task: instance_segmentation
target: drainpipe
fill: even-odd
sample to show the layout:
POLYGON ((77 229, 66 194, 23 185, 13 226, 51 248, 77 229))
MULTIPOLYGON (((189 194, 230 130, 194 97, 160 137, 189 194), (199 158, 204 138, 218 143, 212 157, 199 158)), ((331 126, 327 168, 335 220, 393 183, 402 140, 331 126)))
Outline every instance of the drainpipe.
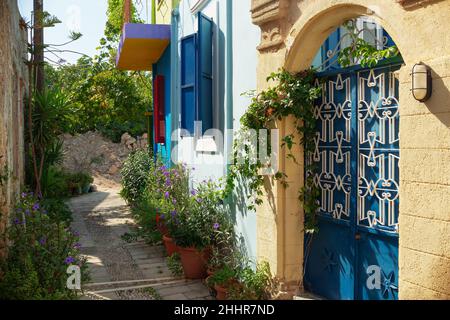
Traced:
MULTIPOLYGON (((233 21, 232 17, 233 9, 233 0, 227 0, 226 5, 226 18, 227 16, 226 25, 226 83, 226 113, 225 124, 226 129, 233 129, 233 21)), ((227 148, 232 148, 232 144, 231 146, 227 146, 227 148)), ((226 137, 225 133, 223 137, 226 137)))
MULTIPOLYGON (((179 84, 178 80, 180 79, 179 60, 178 53, 178 41, 179 33, 178 35, 179 19, 180 14, 178 9, 177 4, 172 8, 171 19, 171 77, 171 86, 170 90, 171 96, 171 131, 174 132, 179 129, 180 101, 180 97, 179 84)), ((170 161, 174 155, 172 155, 172 150, 177 150, 178 142, 176 139, 172 141, 172 137, 165 137, 171 139, 171 151, 169 149, 170 161)))

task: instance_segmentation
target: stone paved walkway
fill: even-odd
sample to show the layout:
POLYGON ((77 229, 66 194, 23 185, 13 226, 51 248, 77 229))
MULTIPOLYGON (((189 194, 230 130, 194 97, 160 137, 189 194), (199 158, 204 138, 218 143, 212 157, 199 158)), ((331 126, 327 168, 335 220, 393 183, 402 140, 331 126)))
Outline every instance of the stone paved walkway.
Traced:
POLYGON ((82 299, 109 300, 152 300, 156 299, 173 300, 197 300, 212 299, 208 290, 201 281, 193 281, 173 277, 166 264, 166 258, 163 246, 152 246, 140 241, 129 244, 120 238, 123 234, 130 231, 134 222, 125 203, 120 197, 116 188, 88 194, 71 199, 69 203, 74 213, 73 218, 72 228, 80 233, 80 241, 83 246, 81 253, 87 257, 91 278, 91 282, 82 287, 86 295, 82 299))

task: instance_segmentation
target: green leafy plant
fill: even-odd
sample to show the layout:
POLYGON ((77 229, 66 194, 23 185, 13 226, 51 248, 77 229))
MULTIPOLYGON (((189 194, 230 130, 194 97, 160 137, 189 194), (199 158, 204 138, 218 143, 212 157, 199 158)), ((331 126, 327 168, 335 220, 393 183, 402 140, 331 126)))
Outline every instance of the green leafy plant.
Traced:
POLYGON ((183 274, 183 269, 179 253, 174 252, 171 256, 167 257, 167 265, 172 274, 176 277, 181 277, 183 274))
POLYGON ((68 289, 66 285, 67 277, 67 266, 72 265, 78 265, 81 269, 82 282, 88 280, 86 261, 80 254, 79 236, 68 228, 66 224, 52 219, 40 201, 32 193, 22 193, 21 197, 11 215, 11 224, 6 233, 11 244, 7 258, 0 263, 3 277, 0 283, 0 299, 72 299, 77 298, 79 292, 68 289))
POLYGON ((41 200, 42 207, 48 215, 50 219, 58 224, 63 224, 69 226, 73 219, 71 210, 67 204, 64 199, 58 198, 48 198, 41 200))
MULTIPOLYGON (((378 64, 382 60, 398 56, 400 53, 398 49, 395 45, 391 46, 385 46, 384 43, 377 43, 374 45, 361 38, 360 35, 363 31, 368 32, 372 32, 371 30, 365 29, 358 29, 354 19, 343 24, 347 32, 342 35, 339 43, 342 43, 343 38, 350 38, 349 41, 350 45, 341 49, 338 53, 338 63, 343 67, 347 67, 352 65, 358 63, 362 66, 373 67, 378 64)), ((377 37, 374 33, 373 37, 376 41, 377 37)))
POLYGON ((223 287, 228 287, 235 284, 237 280, 238 275, 238 271, 235 269, 227 265, 225 265, 220 269, 216 271, 213 275, 209 277, 207 281, 209 286, 213 287, 213 286, 217 285, 223 287))
POLYGON ((71 195, 69 188, 69 179, 70 175, 55 166, 50 166, 47 171, 45 177, 42 182, 43 197, 48 198, 65 198, 71 195))
POLYGON ((149 173, 151 173, 153 165, 153 161, 148 151, 138 150, 131 153, 125 161, 121 170, 122 181, 121 179, 122 186, 121 195, 129 204, 136 203, 143 194, 149 178, 149 173))
POLYGON ((229 293, 228 297, 233 300, 268 300, 273 298, 278 288, 278 281, 272 276, 268 262, 262 262, 256 266, 255 270, 249 267, 245 267, 239 274, 239 282, 231 287, 229 293))
MULTIPOLYGON (((296 156, 292 151, 293 145, 302 145, 306 154, 314 150, 314 144, 316 120, 314 113, 314 103, 321 93, 321 88, 315 85, 315 71, 311 69, 296 74, 292 74, 284 70, 271 74, 266 80, 276 82, 274 86, 253 96, 251 104, 240 120, 242 125, 240 138, 235 139, 233 148, 235 162, 231 165, 227 179, 226 194, 231 194, 236 186, 236 181, 245 181, 254 196, 248 204, 249 209, 254 210, 256 206, 262 204, 263 189, 265 176, 261 174, 261 169, 268 165, 260 159, 254 160, 249 156, 255 153, 248 141, 250 130, 257 133, 263 129, 269 130, 275 127, 276 122, 291 116, 294 126, 294 131, 286 134, 282 139, 281 147, 287 151, 287 156, 297 163, 296 156)), ((313 179, 309 178, 305 180, 305 184, 299 191, 299 200, 303 202, 306 216, 305 229, 307 233, 317 231, 315 215, 318 207, 317 203, 318 187, 314 184, 313 179)), ((288 176, 283 172, 279 171, 273 176, 285 187, 289 186, 288 176)), ((306 171, 314 171, 314 165, 306 165, 306 171)), ((269 137, 268 148, 270 154, 271 146, 269 137)))

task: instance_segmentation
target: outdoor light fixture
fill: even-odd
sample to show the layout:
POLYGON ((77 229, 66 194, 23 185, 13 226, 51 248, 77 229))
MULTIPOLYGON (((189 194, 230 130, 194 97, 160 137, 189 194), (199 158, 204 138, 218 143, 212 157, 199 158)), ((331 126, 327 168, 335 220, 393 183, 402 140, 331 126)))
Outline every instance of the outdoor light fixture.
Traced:
POLYGON ((421 102, 423 102, 430 98, 432 91, 432 81, 430 68, 422 63, 418 63, 413 66, 411 75, 412 77, 412 87, 411 91, 415 99, 421 102))

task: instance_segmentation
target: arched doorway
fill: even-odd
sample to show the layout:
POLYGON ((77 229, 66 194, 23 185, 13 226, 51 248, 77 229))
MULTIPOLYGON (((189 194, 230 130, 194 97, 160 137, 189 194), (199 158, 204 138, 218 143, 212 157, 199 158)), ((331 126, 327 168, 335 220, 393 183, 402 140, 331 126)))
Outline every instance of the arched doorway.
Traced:
MULTIPOLYGON (((304 261, 304 286, 306 290, 331 299, 398 299, 398 230, 399 200, 399 88, 398 71, 404 61, 399 57, 383 60, 371 68, 363 66, 357 60, 347 67, 342 67, 337 60, 338 52, 352 44, 347 41, 349 29, 342 26, 331 33, 322 46, 312 64, 318 68, 318 83, 322 88, 322 96, 315 106, 317 125, 315 153, 306 155, 306 162, 315 166, 315 170, 304 173, 312 176, 321 193, 318 220, 319 233, 305 236, 304 261)), ((351 20, 353 30, 358 30, 358 37, 380 49, 394 45, 393 41, 381 26, 365 17, 351 20)))

